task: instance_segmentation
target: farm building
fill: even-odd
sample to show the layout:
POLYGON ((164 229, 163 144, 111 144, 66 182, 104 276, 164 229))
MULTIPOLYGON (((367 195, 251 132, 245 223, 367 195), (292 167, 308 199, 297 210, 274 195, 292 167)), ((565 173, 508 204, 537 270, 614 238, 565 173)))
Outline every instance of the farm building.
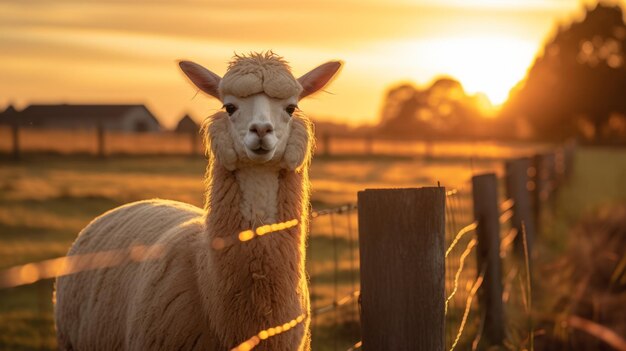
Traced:
POLYGON ((12 105, 10 105, 2 112, 0 112, 0 125, 9 125, 14 124, 19 113, 12 105))
POLYGON ((174 132, 181 133, 194 132, 198 132, 199 130, 199 126, 189 114, 187 114, 181 118, 177 125, 174 132))
POLYGON ((29 106, 17 114, 20 125, 37 128, 50 129, 95 129, 100 126, 107 130, 129 132, 154 132, 162 130, 160 124, 154 115, 143 105, 79 105, 59 104, 57 105, 33 105, 29 106))

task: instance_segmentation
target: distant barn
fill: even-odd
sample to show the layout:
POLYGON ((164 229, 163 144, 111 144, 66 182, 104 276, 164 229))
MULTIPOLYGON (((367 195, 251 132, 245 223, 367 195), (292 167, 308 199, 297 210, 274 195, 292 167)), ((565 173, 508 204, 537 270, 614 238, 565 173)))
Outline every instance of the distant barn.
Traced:
POLYGON ((199 126, 193 119, 190 115, 186 114, 185 116, 181 118, 177 125, 175 129, 175 132, 182 133, 195 133, 199 131, 199 126))
POLYGON ((19 115, 19 112, 11 105, 10 105, 2 112, 0 112, 0 125, 12 125, 17 122, 17 119, 19 115))
POLYGON ((156 132, 161 130, 160 124, 154 115, 143 105, 75 105, 61 104, 59 105, 32 105, 20 112, 18 117, 20 125, 37 128, 48 129, 95 129, 100 127, 110 131, 135 132, 156 132))

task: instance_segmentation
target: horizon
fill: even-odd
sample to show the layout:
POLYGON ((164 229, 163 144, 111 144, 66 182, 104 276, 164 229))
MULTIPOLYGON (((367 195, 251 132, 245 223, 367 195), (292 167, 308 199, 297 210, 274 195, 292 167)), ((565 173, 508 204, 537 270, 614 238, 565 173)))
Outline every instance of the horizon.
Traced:
POLYGON ((575 0, 495 1, 485 0, 465 1, 449 0, 440 2, 396 0, 389 4, 376 0, 361 4, 351 1, 335 3, 304 2, 296 9, 284 0, 272 0, 270 5, 244 1, 235 3, 215 1, 209 3, 160 1, 145 9, 146 2, 79 2, 64 0, 52 3, 0 1, 0 37, 0 50, 9 54, 1 58, 0 75, 5 77, 0 85, 0 105, 4 110, 10 103, 20 109, 32 104, 144 104, 157 116, 164 127, 171 128, 187 112, 198 121, 222 107, 216 100, 196 92, 179 71, 175 61, 185 58, 199 63, 222 76, 233 52, 272 50, 290 62, 296 77, 324 62, 334 59, 344 60, 345 67, 337 79, 322 93, 302 102, 301 109, 316 120, 356 125, 377 123, 385 94, 390 87, 406 81, 423 88, 442 75, 458 80, 469 94, 484 93, 495 106, 505 101, 511 88, 521 81, 544 43, 552 36, 558 24, 567 23, 581 14, 585 6, 596 2, 575 0), (346 24, 336 27, 310 25, 321 22, 346 24), (283 20, 289 31, 276 24, 283 20), (343 16, 348 10, 351 16, 349 21, 343 16))

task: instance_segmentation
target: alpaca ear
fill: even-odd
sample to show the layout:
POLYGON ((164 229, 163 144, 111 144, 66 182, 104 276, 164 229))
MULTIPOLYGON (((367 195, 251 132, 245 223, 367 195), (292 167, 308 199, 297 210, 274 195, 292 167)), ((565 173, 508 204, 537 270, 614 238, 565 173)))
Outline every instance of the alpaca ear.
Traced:
POLYGON ((221 100, 218 89, 221 77, 200 65, 190 61, 179 61, 179 66, 183 72, 190 80, 194 85, 207 94, 221 100))
POLYGON ((328 84, 342 66, 342 61, 330 61, 319 66, 297 79, 303 88, 303 90, 299 98, 301 99, 318 91, 328 84))

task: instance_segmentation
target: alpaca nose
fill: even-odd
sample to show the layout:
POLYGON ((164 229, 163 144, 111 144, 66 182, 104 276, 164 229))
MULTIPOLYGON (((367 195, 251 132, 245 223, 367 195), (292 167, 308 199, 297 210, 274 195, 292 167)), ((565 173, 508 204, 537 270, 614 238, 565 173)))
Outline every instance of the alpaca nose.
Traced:
POLYGON ((265 135, 273 132, 273 128, 272 124, 268 123, 255 123, 250 126, 249 131, 257 134, 259 138, 263 138, 265 135))

